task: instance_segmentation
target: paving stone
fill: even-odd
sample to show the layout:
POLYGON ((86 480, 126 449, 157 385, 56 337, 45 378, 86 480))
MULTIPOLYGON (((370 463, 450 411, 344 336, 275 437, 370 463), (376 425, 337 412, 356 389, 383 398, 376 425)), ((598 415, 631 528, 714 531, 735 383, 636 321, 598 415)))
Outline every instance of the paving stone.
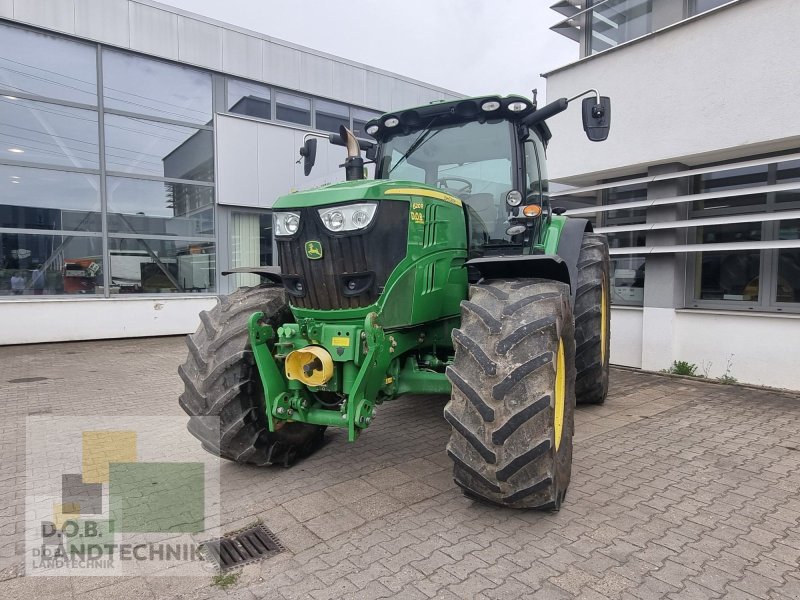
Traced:
MULTIPOLYGON (((0 387, 0 399, 7 411, 0 436, 0 598, 177 598, 184 600, 282 598, 493 598, 626 598, 758 598, 797 599, 800 595, 800 454, 784 446, 800 447, 800 405, 796 395, 673 379, 629 370, 612 370, 610 397, 605 405, 578 408, 572 486, 561 512, 512 511, 482 505, 463 497, 452 482, 451 463, 444 450, 450 431, 441 414, 446 398, 417 397, 384 404, 373 424, 354 445, 346 442, 342 431, 328 429, 326 446, 292 469, 256 469, 225 462, 222 469, 221 525, 224 532, 260 519, 278 534, 287 551, 263 562, 246 567, 237 585, 223 591, 206 578, 19 578, 13 565, 22 563, 25 486, 25 415, 38 411, 67 415, 97 414, 97 397, 115 398, 107 411, 117 415, 183 415, 176 400, 183 386, 174 372, 185 356, 185 345, 179 337, 0 348, 0 364, 22 377, 45 374, 47 382, 0 387), (86 376, 89 370, 104 377, 86 376)), ((92 494, 69 481, 74 497, 92 494)), ((189 434, 171 443, 197 444, 189 434)))

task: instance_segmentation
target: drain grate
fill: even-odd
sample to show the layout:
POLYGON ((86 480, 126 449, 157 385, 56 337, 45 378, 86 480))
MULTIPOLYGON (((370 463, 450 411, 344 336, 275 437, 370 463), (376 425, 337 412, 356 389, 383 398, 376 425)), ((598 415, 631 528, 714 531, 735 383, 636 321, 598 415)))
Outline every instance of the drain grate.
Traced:
POLYGON ((203 543, 203 546, 207 557, 217 564, 220 570, 224 572, 239 566, 263 560, 283 551, 283 547, 275 535, 263 525, 260 525, 229 534, 221 538, 203 543))

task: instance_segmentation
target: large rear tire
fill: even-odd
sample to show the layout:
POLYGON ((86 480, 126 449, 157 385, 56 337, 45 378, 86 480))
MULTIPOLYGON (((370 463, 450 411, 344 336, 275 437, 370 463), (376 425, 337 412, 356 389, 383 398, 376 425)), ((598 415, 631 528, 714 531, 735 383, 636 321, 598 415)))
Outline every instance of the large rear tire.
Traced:
POLYGON ((574 311, 575 319, 576 363, 577 373, 575 385, 577 404, 604 404, 608 393, 609 377, 610 332, 609 265, 609 254, 607 241, 604 235, 585 232, 578 261, 578 279, 574 311))
POLYGON ((453 386, 452 396, 445 408, 445 417, 453 428, 447 450, 454 462, 454 479, 468 497, 509 507, 559 509, 570 481, 574 424, 575 345, 569 286, 549 280, 525 279, 515 281, 495 280, 472 286, 469 301, 462 301, 462 325, 453 332, 456 359, 447 372, 453 386))
POLYGON ((196 332, 185 337, 189 352, 186 361, 178 371, 186 387, 178 402, 189 416, 220 417, 219 430, 208 425, 208 419, 191 419, 188 426, 190 433, 200 440, 206 450, 229 460, 260 466, 272 464, 290 466, 297 460, 313 452, 322 441, 324 427, 298 423, 286 423, 277 432, 269 432, 266 420, 263 389, 250 345, 248 331, 248 319, 254 312, 263 311, 267 323, 275 327, 292 320, 283 289, 269 285, 241 289, 221 299, 216 307, 200 313, 201 324, 196 332))

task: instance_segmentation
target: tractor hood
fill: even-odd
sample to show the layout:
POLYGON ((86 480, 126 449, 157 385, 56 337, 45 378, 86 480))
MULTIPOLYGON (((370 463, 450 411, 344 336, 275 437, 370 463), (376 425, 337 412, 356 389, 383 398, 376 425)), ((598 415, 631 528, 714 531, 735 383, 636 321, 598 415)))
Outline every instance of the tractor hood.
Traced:
POLYGON ((460 205, 461 201, 454 197, 449 195, 434 187, 412 181, 380 180, 359 180, 332 184, 305 191, 294 193, 278 198, 273 206, 273 210, 291 209, 331 205, 368 200, 396 199, 400 196, 414 195, 410 190, 419 190, 421 195, 440 199, 450 203, 460 205))

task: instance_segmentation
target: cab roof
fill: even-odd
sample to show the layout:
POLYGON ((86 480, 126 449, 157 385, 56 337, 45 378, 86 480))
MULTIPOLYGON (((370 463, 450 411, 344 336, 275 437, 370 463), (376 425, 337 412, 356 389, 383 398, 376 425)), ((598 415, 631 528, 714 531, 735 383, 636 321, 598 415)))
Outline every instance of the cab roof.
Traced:
MULTIPOLYGON (((369 121, 363 131, 380 142, 384 142, 396 135, 435 126, 451 125, 474 121, 483 122, 490 120, 502 119, 517 123, 523 118, 536 110, 536 104, 521 96, 513 95, 503 97, 496 95, 489 95, 449 101, 434 101, 429 104, 404 110, 389 112, 369 121)), ((541 123, 542 127, 537 127, 545 143, 552 135, 545 124, 541 123)))

